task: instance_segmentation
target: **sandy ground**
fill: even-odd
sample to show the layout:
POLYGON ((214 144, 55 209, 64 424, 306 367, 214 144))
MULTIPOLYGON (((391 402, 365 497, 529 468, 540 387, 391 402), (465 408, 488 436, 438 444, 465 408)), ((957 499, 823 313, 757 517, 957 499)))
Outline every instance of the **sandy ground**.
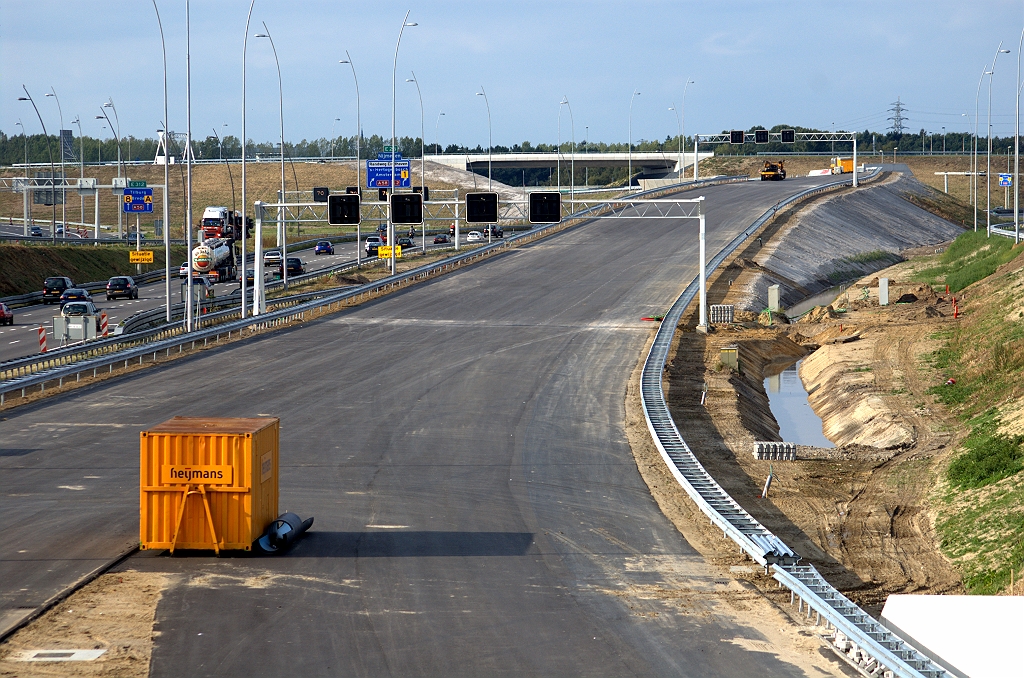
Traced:
POLYGON ((153 642, 153 628, 156 607, 162 591, 168 582, 165 574, 125 571, 101 576, 7 640, 0 648, 0 676, 16 676, 20 678, 39 678, 53 676, 113 676, 131 678, 148 676, 153 642), (91 661, 23 661, 22 657, 30 657, 37 651, 88 649, 105 650, 99 658, 91 661))

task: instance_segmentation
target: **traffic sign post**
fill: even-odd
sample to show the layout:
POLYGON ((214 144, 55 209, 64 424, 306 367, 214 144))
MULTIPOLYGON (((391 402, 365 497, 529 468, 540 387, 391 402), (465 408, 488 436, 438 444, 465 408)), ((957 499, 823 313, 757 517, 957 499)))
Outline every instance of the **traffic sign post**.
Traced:
POLYGON ((149 213, 153 212, 153 188, 123 188, 122 211, 125 213, 149 213))

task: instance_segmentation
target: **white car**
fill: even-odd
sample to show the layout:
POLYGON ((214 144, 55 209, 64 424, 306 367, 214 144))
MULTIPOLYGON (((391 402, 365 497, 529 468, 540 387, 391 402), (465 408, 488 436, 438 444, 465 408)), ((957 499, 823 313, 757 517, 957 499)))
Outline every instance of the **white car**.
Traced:
POLYGON ((467 235, 466 242, 481 242, 485 240, 485 238, 481 232, 477 231, 470 231, 467 235))
POLYGON ((283 261, 283 257, 280 251, 274 250, 269 250, 264 253, 263 259, 264 265, 281 265, 283 261))
POLYGON ((368 236, 365 240, 365 252, 367 256, 376 255, 378 248, 384 245, 382 238, 378 236, 368 236))

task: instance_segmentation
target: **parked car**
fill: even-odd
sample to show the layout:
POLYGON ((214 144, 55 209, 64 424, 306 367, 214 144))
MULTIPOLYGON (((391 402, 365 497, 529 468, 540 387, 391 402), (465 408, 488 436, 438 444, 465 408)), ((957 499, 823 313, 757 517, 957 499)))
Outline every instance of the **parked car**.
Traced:
POLYGON ((0 303, 0 325, 14 325, 14 311, 4 303, 0 303))
POLYGON ((92 298, 89 292, 83 288, 73 288, 66 289, 59 298, 60 305, 62 309, 68 302, 77 301, 93 302, 92 298))
POLYGON ((433 244, 446 244, 451 242, 451 238, 446 234, 439 234, 434 237, 433 244))
POLYGON ((365 250, 366 256, 376 256, 378 248, 385 243, 380 236, 368 236, 365 240, 365 250))
POLYGON ((397 242, 398 246, 403 247, 408 247, 410 248, 414 247, 413 239, 406 237, 398 238, 397 242))
POLYGON ((187 261, 182 263, 179 269, 179 278, 183 279, 188 277, 189 271, 189 265, 187 261))
POLYGON ((466 241, 469 242, 480 242, 485 240, 485 239, 482 233, 478 231, 471 231, 467 234, 466 241))
POLYGON ((334 255, 335 251, 332 243, 328 241, 320 241, 316 243, 314 251, 314 255, 327 254, 334 255))
POLYGON ((38 226, 33 225, 29 229, 29 235, 35 237, 42 237, 43 233, 42 234, 42 229, 38 226))
POLYGON ((138 299, 139 294, 138 287, 133 278, 129 276, 116 276, 110 278, 106 286, 106 296, 107 300, 120 296, 130 299, 138 299))
POLYGON ((269 250, 264 252, 263 261, 264 265, 281 265, 283 261, 283 257, 280 251, 274 250, 269 250))
POLYGON ((288 275, 297 275, 305 273, 305 270, 301 259, 297 257, 287 257, 287 271, 288 275))
POLYGON ((45 279, 42 292, 44 304, 59 302, 63 293, 68 289, 73 288, 74 284, 69 277, 62 276, 53 276, 45 279))

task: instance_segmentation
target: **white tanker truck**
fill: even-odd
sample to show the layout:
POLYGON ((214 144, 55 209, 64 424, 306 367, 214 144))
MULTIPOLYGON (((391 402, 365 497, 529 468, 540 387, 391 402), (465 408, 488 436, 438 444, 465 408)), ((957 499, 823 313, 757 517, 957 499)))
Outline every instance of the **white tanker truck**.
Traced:
POLYGON ((235 259, 232 246, 232 240, 218 238, 204 241, 193 249, 192 254, 193 270, 195 274, 207 276, 214 283, 232 280, 235 276, 235 259))

